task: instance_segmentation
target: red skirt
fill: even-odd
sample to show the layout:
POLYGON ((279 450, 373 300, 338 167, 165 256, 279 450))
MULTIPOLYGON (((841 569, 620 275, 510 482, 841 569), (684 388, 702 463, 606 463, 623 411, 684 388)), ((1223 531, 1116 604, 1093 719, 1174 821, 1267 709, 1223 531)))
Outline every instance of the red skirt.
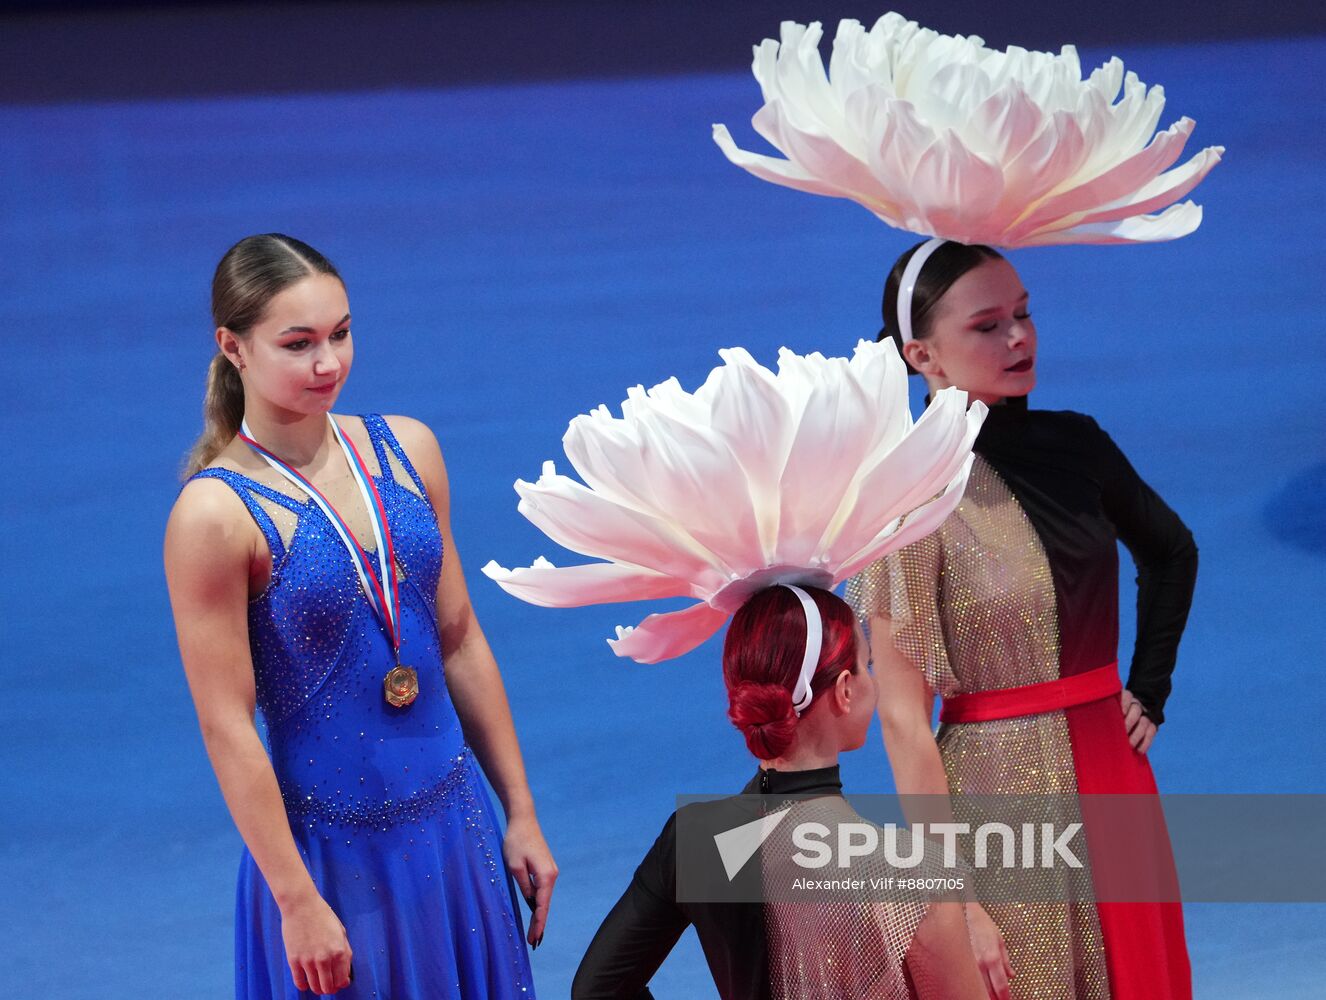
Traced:
POLYGON ((1146 756, 1135 751, 1128 742, 1120 709, 1117 664, 1110 665, 1050 682, 1009 689, 962 694, 944 700, 939 718, 946 723, 978 722, 1062 710, 1068 724, 1089 857, 1112 1000, 1191 1000, 1191 973, 1184 933, 1178 882, 1153 773, 1146 756))

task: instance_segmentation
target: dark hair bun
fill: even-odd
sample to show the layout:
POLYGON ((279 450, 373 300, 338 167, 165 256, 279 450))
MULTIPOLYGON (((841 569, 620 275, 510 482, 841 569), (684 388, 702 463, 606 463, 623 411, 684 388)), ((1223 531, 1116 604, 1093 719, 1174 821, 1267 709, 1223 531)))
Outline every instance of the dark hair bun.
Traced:
POLYGON ((797 722, 791 694, 786 687, 779 684, 743 681, 729 691, 729 718, 742 733, 751 752, 762 761, 781 757, 793 743, 797 722))

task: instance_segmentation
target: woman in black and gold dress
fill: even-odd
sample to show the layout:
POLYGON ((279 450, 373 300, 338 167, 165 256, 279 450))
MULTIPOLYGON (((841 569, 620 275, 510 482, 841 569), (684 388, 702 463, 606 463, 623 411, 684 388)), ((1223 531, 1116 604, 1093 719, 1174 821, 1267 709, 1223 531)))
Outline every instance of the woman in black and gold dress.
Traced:
MULTIPOLYGON (((901 794, 1075 795, 1157 791, 1146 754, 1161 722, 1195 581, 1198 555, 1190 532, 1091 417, 1076 413, 1032 410, 1026 399, 1036 382, 1036 335, 1025 290, 1012 265, 990 247, 933 241, 908 251, 893 268, 885 288, 883 336, 894 336, 910 366, 925 377, 931 391, 955 385, 990 405, 965 498, 939 531, 873 564, 849 584, 848 598, 869 628, 881 688, 880 713, 888 756, 901 794), (1118 673, 1118 540, 1128 548, 1138 567, 1137 643, 1123 686, 1118 673), (918 273, 906 274, 907 261, 922 248, 932 253, 918 273), (939 732, 930 729, 935 696, 942 701, 939 732), (900 296, 911 328, 898 320, 900 296)), ((1056 902, 990 898, 967 909, 973 943, 992 996, 1174 999, 1192 995, 1179 902, 1112 902, 1100 891, 1102 874, 1119 862, 1088 827, 1088 849, 1098 901, 1056 902)), ((1172 861, 1161 823, 1157 850, 1127 862, 1147 866, 1161 883, 1174 887, 1172 861)))

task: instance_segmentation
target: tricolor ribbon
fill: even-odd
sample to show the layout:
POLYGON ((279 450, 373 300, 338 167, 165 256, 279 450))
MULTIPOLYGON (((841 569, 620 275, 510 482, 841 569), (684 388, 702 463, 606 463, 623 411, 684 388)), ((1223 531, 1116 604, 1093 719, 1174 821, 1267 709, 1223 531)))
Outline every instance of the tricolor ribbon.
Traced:
POLYGON ((368 556, 347 524, 323 494, 308 479, 254 440, 246 420, 242 422, 239 436, 274 469, 297 487, 306 492, 325 514, 348 551, 370 605, 383 626, 393 650, 399 658, 400 636, 400 604, 397 571, 392 538, 383 503, 364 462, 358 451, 328 413, 328 421, 350 467, 366 506, 376 543, 381 582, 373 574, 368 556))

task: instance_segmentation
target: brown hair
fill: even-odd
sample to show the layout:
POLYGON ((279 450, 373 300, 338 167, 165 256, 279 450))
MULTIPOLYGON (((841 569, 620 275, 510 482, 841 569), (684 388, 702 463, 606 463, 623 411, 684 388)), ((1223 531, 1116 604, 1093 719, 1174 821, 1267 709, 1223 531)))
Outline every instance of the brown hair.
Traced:
MULTIPOLYGON (((937 248, 924 264, 914 287, 911 306, 912 339, 921 340, 930 335, 933 310, 943 296, 959 278, 988 260, 1004 259, 1000 253, 991 247, 978 244, 970 245, 949 241, 937 248)), ((913 254, 924 244, 918 243, 898 258, 886 279, 882 302, 883 325, 876 338, 880 341, 891 337, 903 358, 903 344, 898 326, 898 299, 902 275, 913 254)), ((915 370, 908 364, 908 374, 916 374, 915 370)))
MULTIPOLYGON (((326 257, 302 241, 286 235, 271 233, 245 237, 229 249, 220 260, 212 281, 211 307, 214 326, 227 328, 238 337, 243 337, 263 319, 271 299, 307 276, 324 273, 340 279, 339 272, 326 257)), ((218 351, 209 366, 203 407, 204 429, 186 459, 183 478, 188 478, 209 464, 227 446, 239 430, 244 414, 244 393, 240 376, 231 361, 218 351)))

